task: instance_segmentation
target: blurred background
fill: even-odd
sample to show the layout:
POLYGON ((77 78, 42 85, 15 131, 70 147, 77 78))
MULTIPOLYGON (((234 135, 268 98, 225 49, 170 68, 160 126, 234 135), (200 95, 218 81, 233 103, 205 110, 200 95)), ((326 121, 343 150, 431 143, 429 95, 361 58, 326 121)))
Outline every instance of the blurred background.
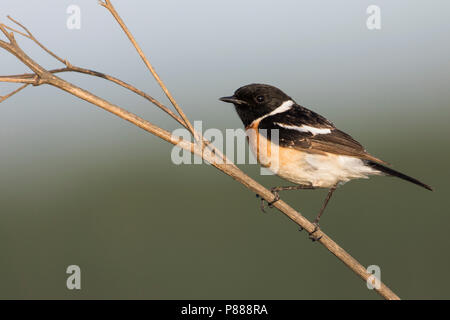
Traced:
MULTIPOLYGON (((0 105, 0 298, 117 299, 375 299, 380 297, 321 245, 310 241, 305 233, 275 209, 263 214, 253 193, 209 165, 174 165, 169 157, 173 146, 98 108, 52 87, 29 87, 0 105), (70 265, 80 265, 82 290, 66 289, 66 268, 70 265)), ((434 193, 394 178, 378 177, 350 182, 337 190, 321 222, 322 229, 365 266, 378 265, 381 269, 381 280, 404 299, 449 299, 449 210, 450 60, 449 1, 348 1, 344 4, 334 1, 159 1, 115 0, 114 5, 191 121, 202 120, 204 128, 241 128, 241 123, 231 106, 216 100, 251 82, 269 83, 281 88, 301 104, 319 112, 362 143, 369 152, 393 164, 394 168, 420 179, 436 188, 434 193), (368 30, 366 8, 373 3, 381 7, 381 30, 368 30)), ((112 16, 94 0, 40 0, 39 5, 23 0, 1 0, 0 21, 7 22, 7 14, 25 24, 40 41, 72 64, 117 76, 168 104, 164 96, 112 16), (70 4, 81 8, 81 29, 69 30, 66 25, 70 4)), ((106 81, 76 74, 65 74, 60 76, 169 130, 179 127, 167 115, 146 101, 106 81)), ((316 216, 327 190, 284 192, 281 197, 311 220, 316 216)), ((27 39, 16 36, 24 50, 44 67, 54 68, 62 66, 27 39)), ((1 75, 29 72, 6 51, 0 51, 1 75)), ((240 165, 243 170, 268 187, 286 184, 276 176, 261 176, 257 165, 240 165)), ((0 96, 18 86, 1 83, 0 96)))

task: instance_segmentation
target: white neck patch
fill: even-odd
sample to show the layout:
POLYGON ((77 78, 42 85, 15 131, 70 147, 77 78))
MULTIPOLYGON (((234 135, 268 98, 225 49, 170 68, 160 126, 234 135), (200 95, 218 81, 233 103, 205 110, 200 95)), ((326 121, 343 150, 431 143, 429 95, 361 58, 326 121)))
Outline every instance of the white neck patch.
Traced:
POLYGON ((286 100, 288 101, 284 101, 279 107, 275 109, 271 112, 261 117, 254 120, 251 125, 256 122, 258 122, 264 119, 265 118, 276 114, 285 112, 291 109, 291 108, 294 104, 294 101, 290 100, 286 100))

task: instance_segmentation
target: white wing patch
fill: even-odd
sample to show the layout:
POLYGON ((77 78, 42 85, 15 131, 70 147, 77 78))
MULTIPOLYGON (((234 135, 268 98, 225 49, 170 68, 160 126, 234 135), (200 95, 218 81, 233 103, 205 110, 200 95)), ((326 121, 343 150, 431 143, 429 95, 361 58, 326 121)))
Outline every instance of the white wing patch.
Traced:
POLYGON ((281 127, 286 129, 295 130, 301 132, 308 132, 314 134, 312 135, 323 134, 327 134, 331 133, 331 129, 327 128, 318 128, 305 125, 299 126, 295 126, 287 125, 280 123, 276 123, 278 122, 274 123, 281 127))

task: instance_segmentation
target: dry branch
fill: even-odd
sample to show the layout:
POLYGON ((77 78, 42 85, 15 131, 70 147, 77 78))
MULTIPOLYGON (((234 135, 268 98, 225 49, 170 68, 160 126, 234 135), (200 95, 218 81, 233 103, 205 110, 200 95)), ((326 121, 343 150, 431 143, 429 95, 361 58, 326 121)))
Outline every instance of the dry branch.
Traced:
MULTIPOLYGON (((168 114, 178 122, 184 126, 184 121, 177 115, 163 104, 146 93, 127 83, 115 77, 96 71, 88 69, 82 68, 69 64, 69 66, 64 68, 49 70, 50 73, 54 74, 66 72, 75 72, 93 76, 102 78, 108 80, 133 92, 137 94, 146 99, 155 105, 168 114)), ((0 76, 0 82, 11 82, 26 83, 31 84, 35 82, 36 74, 26 73, 25 74, 6 76, 0 76)))
MULTIPOLYGON (((24 83, 21 87, 4 97, 0 102, 18 92, 31 83, 36 86, 46 84, 53 86, 104 109, 162 139, 198 155, 218 169, 231 177, 267 201, 274 201, 274 196, 270 191, 243 172, 232 163, 208 141, 203 138, 199 132, 195 132, 186 116, 162 81, 158 76, 109 0, 99 2, 103 7, 107 8, 122 28, 146 65, 171 102, 180 117, 174 113, 154 98, 116 78, 98 72, 77 67, 69 64, 67 60, 60 58, 40 43, 22 24, 11 18, 9 19, 24 29, 25 33, 0 24, 0 30, 10 42, 0 40, 0 47, 9 52, 34 72, 30 74, 26 74, 0 77, 0 82, 9 82, 24 83), (141 118, 134 114, 60 78, 54 74, 72 71, 103 78, 114 82, 142 96, 169 114, 172 118, 180 123, 194 135, 195 139, 194 143, 172 136, 171 133, 141 118), (56 59, 66 65, 66 68, 51 70, 46 70, 26 54, 17 43, 14 37, 14 32, 22 35, 33 41, 56 59), (203 152, 205 145, 215 152, 203 152)), ((321 230, 315 234, 320 238, 319 242, 366 282, 370 275, 363 266, 321 230)), ((280 199, 272 205, 278 209, 298 225, 310 233, 314 230, 315 226, 302 215, 280 199)), ((374 288, 384 299, 400 299, 397 295, 388 288, 385 284, 381 283, 380 289, 374 288)))

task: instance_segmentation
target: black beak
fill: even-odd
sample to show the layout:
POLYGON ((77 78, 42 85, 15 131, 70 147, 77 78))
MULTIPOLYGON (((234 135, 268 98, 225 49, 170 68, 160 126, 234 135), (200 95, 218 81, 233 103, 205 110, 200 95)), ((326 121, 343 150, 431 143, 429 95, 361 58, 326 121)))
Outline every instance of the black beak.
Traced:
POLYGON ((233 96, 228 96, 230 97, 222 97, 218 99, 224 102, 236 104, 240 105, 241 104, 245 104, 246 102, 242 100, 240 100, 233 96))

